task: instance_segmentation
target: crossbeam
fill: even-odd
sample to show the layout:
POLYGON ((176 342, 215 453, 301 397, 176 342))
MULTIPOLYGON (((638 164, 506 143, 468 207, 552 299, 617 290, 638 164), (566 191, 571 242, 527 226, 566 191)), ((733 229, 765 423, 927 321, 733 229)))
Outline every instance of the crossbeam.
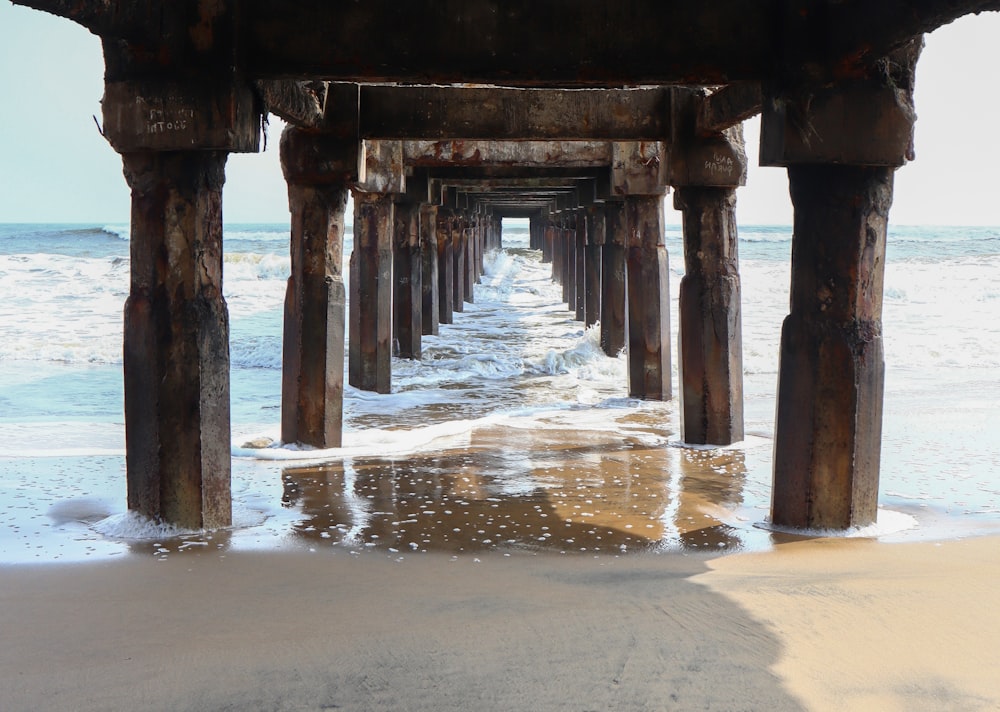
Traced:
POLYGON ((622 90, 547 90, 507 88, 418 86, 414 87, 380 86, 361 86, 359 123, 362 138, 443 140, 450 139, 548 139, 662 140, 670 135, 670 90, 665 88, 622 90))
POLYGON ((239 3, 217 3, 224 12, 196 0, 14 0, 18 3, 72 19, 106 39, 122 39, 143 47, 151 57, 167 41, 198 48, 212 32, 212 17, 232 14, 242 73, 251 79, 306 78, 365 83, 394 82, 428 84, 482 83, 513 86, 600 87, 682 84, 720 85, 738 81, 787 80, 797 73, 813 81, 853 77, 867 73, 869 66, 914 38, 969 13, 1000 10, 1000 0, 778 0, 692 2, 688 0, 617 0, 613 4, 591 0, 484 0, 474 3, 457 0, 367 0, 362 3, 340 3, 323 0, 244 0, 239 3))

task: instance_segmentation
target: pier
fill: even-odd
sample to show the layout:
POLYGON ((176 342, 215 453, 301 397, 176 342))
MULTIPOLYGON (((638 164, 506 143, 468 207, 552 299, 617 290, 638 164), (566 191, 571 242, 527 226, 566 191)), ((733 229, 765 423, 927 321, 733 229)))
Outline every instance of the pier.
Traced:
POLYGON ((877 509, 883 387, 882 278, 894 171, 913 158, 913 85, 923 34, 968 13, 1000 9, 999 0, 840 2, 821 0, 699 3, 628 0, 612 4, 491 2, 463 5, 375 0, 357 4, 277 2, 16 0, 74 21, 102 38, 106 62, 103 132, 122 160, 131 192, 131 287, 125 311, 124 368, 129 509, 189 529, 231 525, 228 315, 222 295, 222 198, 227 155, 261 151, 261 124, 270 112, 289 123, 279 142, 291 216, 290 263, 283 342, 282 440, 324 448, 341 446, 344 363, 351 386, 381 394, 391 390, 393 356, 419 359, 424 341, 474 301, 485 251, 500 247, 503 218, 525 218, 569 309, 584 325, 600 324, 602 346, 609 355, 628 350, 630 397, 680 401, 685 443, 724 446, 743 439, 741 293, 734 207, 748 168, 740 122, 762 115, 760 164, 786 168, 795 212, 790 310, 782 331, 771 520, 782 526, 842 529, 874 523, 877 509), (668 261, 684 260, 677 349, 678 393, 672 391, 668 261), (668 256, 663 243, 664 211, 669 204, 682 215, 685 254, 668 256), (353 195, 354 254, 342 254, 348 196, 353 195))

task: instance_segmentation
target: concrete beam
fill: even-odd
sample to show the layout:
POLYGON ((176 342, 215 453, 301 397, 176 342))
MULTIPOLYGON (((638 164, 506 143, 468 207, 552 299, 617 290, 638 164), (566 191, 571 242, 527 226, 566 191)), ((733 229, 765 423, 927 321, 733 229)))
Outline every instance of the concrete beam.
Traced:
POLYGON ((694 132, 697 136, 710 137, 718 134, 760 113, 762 108, 763 98, 760 84, 756 82, 741 82, 722 87, 706 95, 700 102, 698 107, 694 132))
POLYGON ((611 146, 608 142, 582 141, 456 141, 403 141, 404 162, 407 166, 437 168, 452 167, 482 168, 493 167, 524 169, 529 168, 562 168, 585 169, 605 167, 611 165, 611 146))
POLYGON ((361 87, 360 122, 362 138, 439 140, 460 139, 472 140, 537 139, 545 140, 578 139, 655 140, 666 138, 670 131, 670 91, 664 88, 644 89, 572 90, 422 86, 416 87, 380 86, 361 87))
POLYGON ((325 82, 316 82, 289 80, 258 80, 255 84, 267 110, 290 124, 303 128, 317 128, 323 124, 326 93, 325 82))
POLYGON ((256 152, 260 148, 261 110, 253 90, 246 84, 201 78, 194 80, 154 79, 111 81, 106 83, 102 105, 104 121, 103 133, 114 149, 120 153, 146 151, 219 150, 230 152, 256 152))
MULTIPOLYGON (((742 80, 759 80, 778 75, 784 63, 814 74, 822 69, 831 77, 862 74, 870 63, 914 37, 971 12, 1000 9, 1000 0, 887 0, 874 4, 867 0, 758 0, 717 0, 709 4, 681 0, 621 0, 613 4, 582 5, 576 0, 555 0, 541 6, 534 0, 494 0, 469 4, 422 0, 401 4, 393 0, 369 0, 364 3, 288 2, 281 0, 247 0, 242 4, 246 29, 243 47, 253 76, 292 76, 310 74, 321 78, 368 82, 473 83, 530 86, 608 86, 673 84, 717 85, 742 80)), ((79 5, 68 1, 47 0, 46 4, 79 5)))

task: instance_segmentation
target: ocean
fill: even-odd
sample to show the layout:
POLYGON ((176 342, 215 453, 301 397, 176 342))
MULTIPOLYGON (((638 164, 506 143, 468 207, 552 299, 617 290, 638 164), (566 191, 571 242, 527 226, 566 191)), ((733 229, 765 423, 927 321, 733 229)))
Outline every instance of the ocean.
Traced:
MULTIPOLYGON (((502 251, 487 255, 485 273, 471 303, 435 336, 425 336, 421 361, 393 360, 393 393, 384 396, 346 388, 344 448, 327 452, 279 444, 282 310, 289 265, 287 224, 226 224, 224 232, 224 289, 231 320, 234 527, 218 532, 179 532, 126 513, 122 369, 122 309, 129 288, 128 225, 0 225, 0 563, 83 561, 134 553, 162 557, 209 549, 329 548, 347 555, 415 556, 425 552, 618 556, 633 552, 743 551, 769 547, 788 536, 767 529, 780 326, 788 310, 790 226, 740 226, 746 440, 726 448, 691 448, 680 442, 677 401, 656 404, 628 398, 625 357, 609 358, 600 351, 598 332, 574 321, 538 252, 529 249, 526 221, 506 221, 502 251)), ((1000 228, 892 226, 889 234, 884 310, 886 377, 879 525, 850 534, 891 540, 944 539, 1000 531, 1000 318, 1000 228)), ((684 266, 677 213, 665 234, 670 260, 675 395, 677 294, 684 266)))

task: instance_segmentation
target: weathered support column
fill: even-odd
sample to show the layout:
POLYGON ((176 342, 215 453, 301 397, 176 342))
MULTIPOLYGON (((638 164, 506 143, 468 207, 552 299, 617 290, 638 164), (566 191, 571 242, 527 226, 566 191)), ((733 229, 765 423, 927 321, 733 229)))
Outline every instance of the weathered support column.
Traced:
POLYGON ((454 218, 450 210, 438 209, 437 218, 438 279, 439 290, 439 324, 452 324, 454 308, 454 272, 453 227, 454 218))
POLYGON ((476 238, 475 243, 475 284, 481 284, 481 278, 485 271, 485 264, 484 259, 488 221, 488 216, 480 214, 477 217, 476 229, 475 234, 476 238))
POLYGON ((466 237, 466 217, 459 213, 453 223, 452 232, 453 256, 453 312, 464 312, 466 276, 466 256, 467 252, 466 237))
POLYGON ((802 166, 788 167, 795 217, 792 269, 791 313, 783 322, 775 438, 773 521, 782 525, 841 528, 872 523, 876 520, 884 369, 881 317, 886 228, 892 196, 892 169, 888 167, 802 166))
POLYGON ((761 146, 761 164, 787 165, 794 212, 792 259, 791 311, 782 328, 774 451, 774 481, 771 516, 773 523, 783 526, 838 529, 868 525, 876 521, 877 509, 884 372, 881 314, 886 237, 894 168, 912 156, 913 114, 912 99, 913 71, 921 44, 919 40, 893 55, 883 74, 812 92, 809 104, 765 101, 761 146))
POLYGON ((350 261, 350 295, 349 382, 354 388, 388 394, 391 389, 392 319, 392 242, 394 214, 392 195, 354 191, 354 249, 350 261))
POLYGON ((364 141, 358 164, 364 168, 355 191, 354 250, 350 260, 349 339, 349 382, 355 388, 382 393, 391 392, 393 264, 394 204, 393 197, 406 193, 402 143, 389 141, 364 141))
POLYGON ((547 242, 550 246, 552 257, 552 271, 551 269, 552 280, 557 284, 562 285, 564 278, 563 272, 565 264, 564 247, 559 229, 555 223, 550 220, 545 229, 547 242))
MULTIPOLYGON (((286 290, 282 366, 282 440, 287 443, 302 443, 321 448, 339 447, 342 443, 342 430, 346 295, 343 278, 343 244, 350 167, 345 175, 330 174, 331 154, 322 137, 289 127, 282 134, 281 149, 282 167, 288 186, 291 221, 291 272, 286 290), (315 169, 317 155, 324 155, 322 172, 315 169)), ((357 162, 357 145, 345 146, 346 166, 357 162)))
POLYGON ((605 242, 602 253, 601 341, 604 352, 611 357, 616 357, 626 346, 627 303, 626 296, 626 254, 627 228, 624 211, 624 201, 606 201, 605 206, 605 242))
POLYGON ((605 220, 603 206, 591 206, 587 211, 586 275, 585 280, 585 325, 590 328, 601 320, 602 291, 601 282, 602 277, 603 247, 605 240, 605 220))
POLYGON ((737 234, 735 212, 735 188, 695 187, 678 187, 674 196, 674 206, 683 213, 684 250, 686 270, 680 286, 679 363, 682 418, 682 438, 686 443, 727 445, 743 439, 743 398, 740 278, 738 268, 737 234))
POLYGON ((419 220, 422 288, 421 290, 422 330, 423 335, 437 335, 439 331, 440 314, 439 301, 439 283, 438 272, 439 266, 437 228, 437 205, 421 204, 419 220))
POLYGON ((553 258, 551 246, 551 242, 548 237, 545 225, 541 217, 531 217, 529 223, 532 237, 533 249, 539 249, 542 253, 542 258, 541 260, 543 264, 551 263, 553 258))
POLYGON ((680 285, 679 370, 682 438, 686 443, 726 445, 743 439, 743 378, 741 322, 741 290, 738 262, 735 187, 745 184, 747 163, 741 125, 710 136, 698 135, 695 129, 696 119, 707 95, 702 89, 674 92, 674 135, 669 172, 675 190, 674 207, 682 212, 686 271, 680 285))
POLYGON ((464 224, 463 235, 464 260, 463 281, 463 300, 467 303, 474 304, 474 286, 476 282, 476 258, 475 254, 476 234, 476 217, 468 216, 464 224))
POLYGON ((420 254, 419 215, 419 205, 408 200, 401 200, 394 205, 393 251, 393 352, 401 358, 419 359, 421 351, 422 319, 422 258, 420 254))
POLYGON ((575 317, 577 321, 585 321, 586 313, 587 237, 587 223, 585 210, 579 208, 575 213, 575 229, 573 237, 575 242, 576 260, 576 288, 575 317))
POLYGON ((563 280, 563 298, 567 305, 567 309, 575 312, 577 288, 578 283, 576 275, 577 269, 577 250, 575 222, 573 217, 568 216, 563 219, 563 226, 561 232, 561 238, 563 242, 565 260, 563 280))
POLYGON ((652 400, 668 400, 672 397, 669 337, 669 283, 668 258, 663 236, 663 197, 659 195, 628 196, 625 200, 626 223, 628 232, 627 253, 628 338, 629 352, 629 396, 652 400))
POLYGON ((233 17, 226 6, 207 9, 211 31, 196 44, 177 42, 178 36, 188 36, 187 15, 162 28, 164 46, 178 47, 178 52, 153 68, 143 63, 148 57, 124 40, 105 41, 104 135, 122 158, 126 181, 131 189, 130 290, 125 304, 123 351, 127 496, 128 510, 186 529, 214 529, 231 525, 231 471, 229 319, 223 292, 223 243, 222 192, 228 153, 259 151, 260 113, 251 87, 214 64, 231 48, 233 17), (191 66, 213 70, 213 83, 186 79, 191 66))
POLYGON ((665 164, 665 149, 662 143, 625 142, 612 144, 612 189, 625 197, 629 373, 629 393, 633 397, 655 400, 670 400, 672 393, 669 336, 669 286, 668 257, 664 243, 663 224, 663 196, 666 191, 665 164))
POLYGON ((132 192, 130 240, 131 286, 125 309, 123 364, 124 368, 128 509, 190 529, 223 527, 231 524, 229 332, 227 307, 222 293, 222 192, 227 154, 222 151, 123 153, 124 173, 132 192))

